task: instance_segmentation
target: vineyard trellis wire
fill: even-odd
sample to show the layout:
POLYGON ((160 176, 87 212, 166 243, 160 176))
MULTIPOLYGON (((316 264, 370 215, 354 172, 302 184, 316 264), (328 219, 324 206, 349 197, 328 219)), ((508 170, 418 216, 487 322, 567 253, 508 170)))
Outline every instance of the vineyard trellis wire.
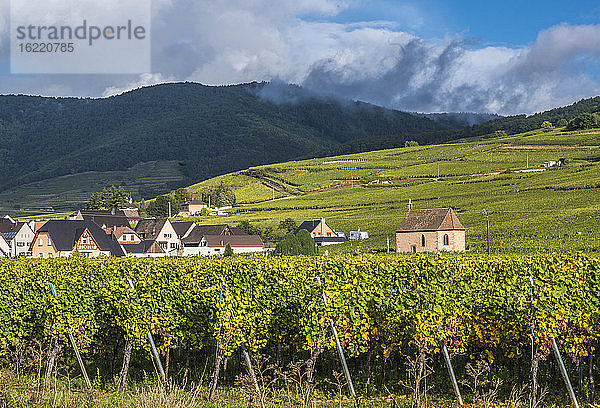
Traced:
POLYGON ((574 254, 570 255, 502 256, 491 257, 442 255, 392 256, 367 255, 325 258, 310 257, 209 259, 185 258, 161 259, 69 259, 0 261, 0 349, 6 354, 16 347, 36 341, 48 343, 70 331, 87 359, 102 355, 104 346, 121 338, 131 340, 133 351, 144 349, 149 353, 147 333, 154 335, 161 352, 182 344, 192 350, 209 350, 217 345, 217 355, 226 358, 245 346, 250 353, 271 353, 273 343, 284 342, 297 353, 334 352, 336 345, 330 330, 330 321, 337 327, 341 345, 350 358, 360 359, 373 354, 386 358, 392 353, 409 348, 419 355, 434 355, 442 351, 441 339, 452 356, 476 353, 493 363, 506 365, 528 353, 529 343, 533 341, 540 361, 550 354, 553 339, 559 339, 560 347, 575 364, 592 355, 597 347, 599 334, 600 260, 590 256, 574 254), (529 275, 536 282, 536 296, 532 298, 524 289, 529 275), (59 296, 49 296, 48 283, 54 283, 59 296), (128 284, 128 278, 137 283, 135 293, 128 284), (321 289, 327 295, 328 305, 323 304, 321 289), (314 281, 317 276, 324 278, 322 287, 314 281), (222 292, 222 282, 226 282, 227 291, 222 292))

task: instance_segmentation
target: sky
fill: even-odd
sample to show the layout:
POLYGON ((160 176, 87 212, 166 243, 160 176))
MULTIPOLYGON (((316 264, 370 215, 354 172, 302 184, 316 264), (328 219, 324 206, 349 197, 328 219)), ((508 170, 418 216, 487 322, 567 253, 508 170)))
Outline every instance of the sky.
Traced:
POLYGON ((584 98, 600 95, 600 5, 599 1, 506 0, 499 2, 464 0, 451 1, 433 0, 410 1, 372 0, 152 0, 152 71, 133 75, 10 75, 9 0, 0 0, 0 94, 17 93, 54 96, 106 97, 140 87, 165 82, 192 81, 210 85, 232 84, 255 81, 274 81, 298 84, 324 95, 363 101, 406 111, 431 112, 486 112, 504 115, 535 112, 570 104, 584 98))

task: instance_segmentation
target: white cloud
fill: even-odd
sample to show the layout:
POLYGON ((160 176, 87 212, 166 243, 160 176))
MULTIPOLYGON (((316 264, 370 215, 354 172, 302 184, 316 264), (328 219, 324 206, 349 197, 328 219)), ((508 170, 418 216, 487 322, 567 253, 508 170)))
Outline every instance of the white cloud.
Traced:
POLYGON ((139 76, 140 77, 136 80, 128 83, 121 87, 110 86, 105 89, 102 94, 102 97, 108 97, 118 95, 131 90, 139 88, 158 84, 162 83, 173 82, 175 79, 166 77, 161 74, 153 74, 147 73, 139 76))
MULTIPOLYGON (((137 87, 161 82, 191 80, 209 84, 225 84, 276 79, 301 84, 320 92, 371 102, 409 111, 487 111, 505 114, 532 112, 570 103, 581 98, 600 94, 600 81, 588 73, 588 63, 600 63, 600 25, 581 26, 559 25, 543 31, 533 43, 522 48, 473 46, 459 36, 440 39, 424 39, 400 30, 398 21, 367 21, 347 23, 333 22, 332 16, 362 4, 356 0, 287 0, 276 2, 264 0, 153 0, 153 73, 138 77, 126 76, 60 77, 44 76, 20 77, 0 76, 0 92, 42 93, 55 88, 69 95, 106 96, 137 87)), ((402 1, 401 6, 410 11, 410 4, 402 1)), ((420 11, 412 10, 418 16, 420 11)))

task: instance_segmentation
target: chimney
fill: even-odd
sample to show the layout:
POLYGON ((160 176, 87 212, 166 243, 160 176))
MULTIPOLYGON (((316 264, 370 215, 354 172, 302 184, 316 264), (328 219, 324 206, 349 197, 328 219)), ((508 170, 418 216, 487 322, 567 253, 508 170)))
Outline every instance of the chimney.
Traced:
POLYGON ((411 211, 413 209, 412 205, 412 201, 413 200, 409 199, 408 204, 408 211, 411 211))

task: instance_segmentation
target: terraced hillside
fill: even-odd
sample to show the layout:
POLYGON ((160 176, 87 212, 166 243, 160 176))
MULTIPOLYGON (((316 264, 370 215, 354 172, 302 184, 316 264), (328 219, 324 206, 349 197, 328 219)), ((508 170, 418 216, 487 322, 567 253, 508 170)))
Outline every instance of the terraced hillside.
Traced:
POLYGON ((154 161, 152 162, 140 163, 126 170, 101 172, 94 171, 58 177, 23 185, 0 193, 0 214, 10 213, 18 215, 52 213, 65 211, 69 212, 84 205, 90 195, 106 186, 115 185, 121 186, 132 195, 134 200, 152 197, 163 192, 181 185, 185 181, 180 164, 176 161, 154 161))
MULTIPOLYGON (((208 180, 190 187, 193 192, 199 192, 208 185, 222 182, 232 186, 241 204, 228 215, 217 221, 235 224, 245 219, 275 238, 282 234, 278 229, 279 221, 289 217, 297 221, 325 217, 329 225, 339 231, 349 232, 358 228, 368 231, 373 238, 358 245, 354 243, 351 250, 384 249, 388 236, 393 244, 394 231, 406 213, 408 199, 412 199, 416 208, 453 206, 467 229, 467 245, 470 251, 483 252, 486 245, 486 210, 489 214, 492 252, 525 252, 555 250, 560 251, 573 250, 596 251, 600 246, 600 130, 571 132, 560 129, 550 132, 534 131, 502 138, 484 137, 450 144, 393 149, 350 155, 261 166, 208 180), (545 168, 544 161, 564 162, 564 166, 545 168)), ((328 247, 329 251, 350 251, 349 244, 335 247, 328 247)), ((216 222, 213 217, 199 218, 202 223, 216 222)))

